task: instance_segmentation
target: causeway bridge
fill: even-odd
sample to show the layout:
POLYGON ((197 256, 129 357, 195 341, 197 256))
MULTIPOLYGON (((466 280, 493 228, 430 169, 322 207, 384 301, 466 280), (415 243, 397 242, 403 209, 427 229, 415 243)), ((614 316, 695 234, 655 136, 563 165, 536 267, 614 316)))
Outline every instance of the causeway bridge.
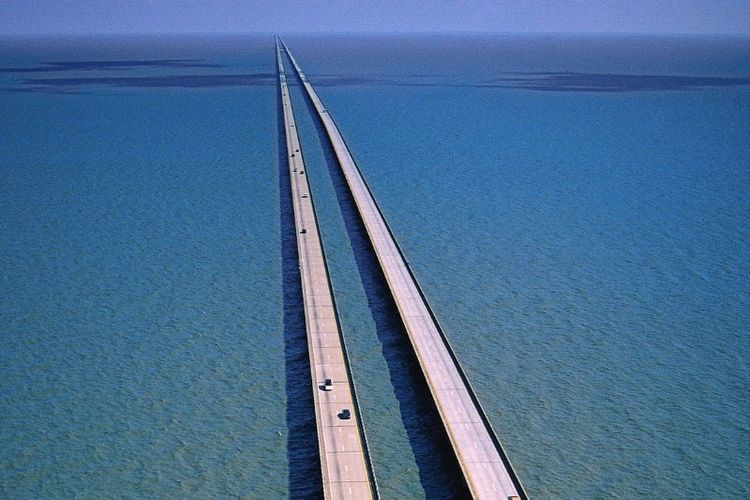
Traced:
MULTIPOLYGON (((324 127, 354 200, 403 322, 467 485, 473 497, 479 499, 524 499, 528 497, 440 325, 385 218, 332 117, 285 44, 281 42, 293 65, 298 76, 324 127)), ((315 264, 314 271, 319 273, 323 282, 323 264, 315 264)), ((324 424, 332 422, 330 413, 322 416, 324 424)), ((332 315, 331 306, 327 304, 326 319, 332 315)), ((299 165, 300 159, 295 157, 290 164, 299 165)), ((311 334, 311 345, 315 346, 315 335, 311 334)), ((357 477, 364 480, 364 469, 357 477)), ((351 443, 356 442, 353 429, 351 443)), ((296 151, 296 145, 292 144, 290 151, 296 151)), ((306 184, 295 189, 307 189, 306 184)), ((314 286, 304 278, 307 286, 314 286)))

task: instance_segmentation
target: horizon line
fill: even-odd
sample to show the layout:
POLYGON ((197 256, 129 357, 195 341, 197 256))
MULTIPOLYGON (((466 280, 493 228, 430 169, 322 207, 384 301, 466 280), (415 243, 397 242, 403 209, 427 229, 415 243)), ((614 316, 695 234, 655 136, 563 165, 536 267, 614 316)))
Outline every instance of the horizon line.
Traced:
POLYGON ((637 35, 708 36, 729 36, 750 37, 750 32, 713 32, 691 31, 682 32, 670 31, 661 32, 657 31, 525 31, 459 30, 384 31, 345 31, 233 31, 219 31, 198 30, 194 31, 126 31, 120 32, 108 31, 72 32, 74 31, 52 32, 0 32, 0 37, 66 36, 139 36, 148 35, 179 36, 202 35, 237 35, 241 36, 254 35, 275 35, 279 34, 292 35, 435 35, 458 34, 497 35, 637 35))

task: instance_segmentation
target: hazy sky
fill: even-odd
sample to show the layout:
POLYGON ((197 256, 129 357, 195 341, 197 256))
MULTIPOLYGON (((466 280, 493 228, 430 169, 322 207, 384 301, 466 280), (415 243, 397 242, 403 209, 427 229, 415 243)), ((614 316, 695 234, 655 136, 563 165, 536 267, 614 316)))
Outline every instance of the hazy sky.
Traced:
POLYGON ((400 31, 594 32, 750 33, 750 0, 501 0, 433 1, 385 0, 359 1, 335 0, 14 0, 0 0, 0 33, 80 33, 271 32, 358 31, 367 32, 400 31))

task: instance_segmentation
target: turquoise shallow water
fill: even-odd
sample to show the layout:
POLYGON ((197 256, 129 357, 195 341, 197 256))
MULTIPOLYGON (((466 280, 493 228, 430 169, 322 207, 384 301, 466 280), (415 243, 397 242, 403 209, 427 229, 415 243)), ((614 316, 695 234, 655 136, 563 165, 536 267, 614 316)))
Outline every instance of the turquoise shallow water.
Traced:
MULTIPOLYGON (((750 41, 739 39, 435 36, 431 37, 289 37, 289 43, 350 144, 522 479, 534 498, 713 495, 739 499, 750 495, 750 412, 748 408, 750 297, 750 89, 750 41)), ((58 496, 244 496, 256 498, 315 495, 309 442, 299 437, 309 425, 309 409, 293 389, 308 382, 289 363, 298 359, 299 325, 289 307, 289 269, 284 264, 272 37, 186 39, 4 40, 0 67, 0 206, 3 214, 0 244, 0 496, 28 498, 58 496)), ((430 442, 430 417, 402 352, 404 347, 345 205, 303 98, 294 88, 294 101, 373 456, 384 498, 436 496, 449 490, 439 475, 448 469, 430 442)))
MULTIPOLYGON (((287 491, 284 359, 282 329, 274 91, 271 86, 249 93, 238 88, 199 92, 162 89, 158 92, 93 93, 78 96, 31 93, 3 95, 2 144, 2 319, 0 403, 0 495, 5 497, 112 496, 277 496, 287 491)), ((271 64, 273 54, 261 55, 271 64)))

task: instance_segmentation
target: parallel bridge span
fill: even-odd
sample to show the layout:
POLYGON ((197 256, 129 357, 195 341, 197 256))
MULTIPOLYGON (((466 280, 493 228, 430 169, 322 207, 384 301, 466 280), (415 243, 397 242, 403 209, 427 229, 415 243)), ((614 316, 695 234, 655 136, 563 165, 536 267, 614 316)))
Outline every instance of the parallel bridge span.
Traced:
POLYGON ((277 59, 292 196, 305 318, 324 495, 328 499, 371 499, 379 496, 367 448, 365 436, 341 330, 313 201, 286 79, 281 51, 277 40, 277 59), (344 408, 351 412, 349 418, 341 418, 344 408), (331 390, 325 387, 326 378, 332 381, 331 390))
POLYGON ((518 498, 526 499, 527 495, 485 413, 444 333, 426 299, 376 201, 333 119, 287 47, 282 43, 325 129, 389 286, 446 431, 472 496, 478 499, 518 498))

